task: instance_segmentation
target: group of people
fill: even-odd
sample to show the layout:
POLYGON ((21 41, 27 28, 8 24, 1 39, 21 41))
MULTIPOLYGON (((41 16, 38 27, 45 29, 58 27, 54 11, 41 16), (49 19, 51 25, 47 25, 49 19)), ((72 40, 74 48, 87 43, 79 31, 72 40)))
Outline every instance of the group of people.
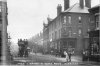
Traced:
POLYGON ((74 52, 72 53, 73 52, 68 52, 64 51, 64 56, 65 54, 66 60, 67 62, 71 62, 71 57, 74 52))
POLYGON ((20 40, 18 39, 19 52, 18 55, 20 57, 28 57, 28 48, 27 50, 28 46, 28 40, 26 39, 22 40, 21 38, 20 40))

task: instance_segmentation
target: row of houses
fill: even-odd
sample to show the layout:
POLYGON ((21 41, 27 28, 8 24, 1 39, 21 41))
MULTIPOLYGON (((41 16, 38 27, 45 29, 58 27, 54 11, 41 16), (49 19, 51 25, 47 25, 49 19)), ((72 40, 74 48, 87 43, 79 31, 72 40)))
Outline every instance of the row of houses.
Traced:
POLYGON ((31 38, 30 37, 30 41, 33 41, 31 42, 35 43, 39 45, 43 45, 43 33, 41 32, 37 34, 31 38))
MULTIPOLYGON (((100 17, 95 16, 98 15, 100 15, 99 10, 95 9, 95 7, 91 8, 91 0, 80 0, 79 3, 77 3, 71 6, 70 8, 69 4, 70 6, 70 0, 64 0, 64 11, 62 11, 62 7, 61 4, 58 4, 57 9, 57 17, 53 19, 52 19, 49 17, 47 17, 48 22, 47 24, 43 23, 43 46, 45 47, 45 51, 44 52, 50 53, 51 51, 55 53, 57 52, 61 54, 64 50, 68 50, 68 48, 70 48, 74 49, 75 54, 81 54, 84 49, 88 49, 90 45, 89 33, 90 35, 91 31, 98 30, 99 30, 100 27, 98 26, 100 25, 99 20, 100 17), (96 10, 96 13, 97 11, 96 15, 94 14, 96 10)), ((99 9, 99 6, 98 7, 99 9)))

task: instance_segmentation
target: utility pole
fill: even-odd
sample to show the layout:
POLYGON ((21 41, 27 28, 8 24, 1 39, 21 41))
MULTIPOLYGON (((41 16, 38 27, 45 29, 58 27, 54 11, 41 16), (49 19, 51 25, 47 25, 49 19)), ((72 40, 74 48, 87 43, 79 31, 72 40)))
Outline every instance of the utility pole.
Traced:
POLYGON ((6 0, 2 0, 2 5, 1 9, 2 7, 1 13, 2 11, 2 62, 5 66, 6 65, 7 59, 7 55, 6 52, 7 54, 6 48, 7 50, 7 15, 6 11, 7 13, 6 8, 7 4, 6 6, 7 1, 6 0))

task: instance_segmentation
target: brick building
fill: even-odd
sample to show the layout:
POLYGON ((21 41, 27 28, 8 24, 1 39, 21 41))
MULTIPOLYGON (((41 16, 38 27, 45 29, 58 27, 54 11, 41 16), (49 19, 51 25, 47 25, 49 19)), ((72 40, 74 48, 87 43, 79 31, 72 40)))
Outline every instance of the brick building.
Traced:
POLYGON ((44 25, 43 30, 43 43, 44 51, 46 54, 49 50, 49 31, 48 24, 43 23, 43 27, 44 25))
POLYGON ((77 3, 70 7, 69 4, 70 6, 70 1, 68 0, 64 0, 64 11, 62 11, 62 6, 59 4, 57 7, 57 16, 56 18, 52 20, 48 17, 49 21, 48 19, 48 24, 45 26, 44 27, 43 33, 47 33, 43 35, 48 38, 46 39, 45 37, 44 42, 45 46, 47 44, 51 50, 49 52, 51 51, 55 53, 53 54, 58 53, 62 54, 61 53, 65 50, 68 50, 70 48, 74 49, 76 55, 77 54, 81 54, 81 51, 84 49, 88 48, 89 42, 89 36, 87 32, 88 32, 89 28, 90 15, 88 9, 89 8, 91 7, 91 0, 85 0, 85 6, 84 4, 84 0, 80 0, 80 3, 77 3), (49 43, 46 43, 47 42, 49 43))
POLYGON ((5 1, 0 1, 0 61, 1 59, 1 55, 3 59, 4 57, 5 56, 6 56, 6 60, 9 60, 10 58, 8 50, 7 41, 8 43, 8 38, 7 29, 8 23, 7 14, 8 16, 7 7, 7 2, 4 0, 5 1), (8 51, 6 52, 1 52, 3 51, 8 51), (8 54, 6 55, 4 54, 8 54))
POLYGON ((99 47, 100 49, 100 42, 99 44, 100 40, 100 34, 99 36, 100 32, 99 34, 100 30, 100 19, 99 21, 100 17, 100 11, 99 13, 100 4, 98 5, 93 7, 89 9, 90 15, 91 13, 90 22, 90 26, 89 24, 90 28, 89 35, 90 43, 89 47, 90 47, 91 54, 93 54, 97 53, 98 54, 100 52, 97 52, 100 51, 99 47), (96 49, 95 48, 95 46, 97 46, 96 49), (98 49, 96 50, 98 51, 93 51, 95 50, 98 49))

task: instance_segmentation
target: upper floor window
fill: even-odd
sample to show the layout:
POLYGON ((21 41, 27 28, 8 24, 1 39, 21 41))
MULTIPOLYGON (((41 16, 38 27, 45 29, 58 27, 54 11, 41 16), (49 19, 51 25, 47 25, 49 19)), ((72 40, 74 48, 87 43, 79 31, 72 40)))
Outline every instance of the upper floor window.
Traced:
POLYGON ((64 24, 66 24, 66 16, 64 16, 64 24))
POLYGON ((71 31, 69 31, 69 37, 71 37, 71 31))
POLYGON ((82 32, 80 28, 78 32, 79 34, 79 36, 82 32))
POLYGON ((82 23, 81 20, 82 19, 80 15, 78 18, 79 19, 79 23, 82 23))
POLYGON ((70 25, 71 23, 71 16, 68 16, 68 21, 70 25))
POLYGON ((99 27, 99 17, 98 14, 95 18, 96 24, 96 29, 100 28, 99 27))

